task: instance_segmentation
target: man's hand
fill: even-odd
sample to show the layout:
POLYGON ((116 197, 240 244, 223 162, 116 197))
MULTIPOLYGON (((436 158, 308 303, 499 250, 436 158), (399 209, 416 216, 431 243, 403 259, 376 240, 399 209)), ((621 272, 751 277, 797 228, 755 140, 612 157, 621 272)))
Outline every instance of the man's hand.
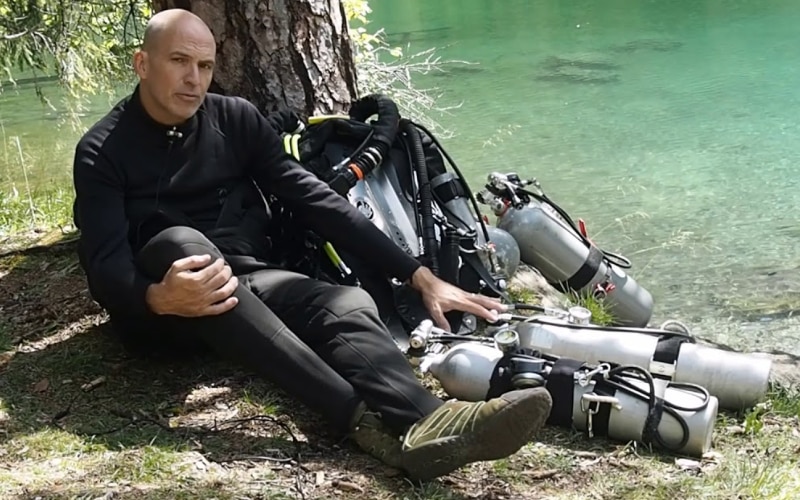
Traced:
POLYGON ((421 293, 423 302, 434 320, 440 328, 447 330, 451 328, 444 314, 452 310, 457 310, 474 314, 494 323, 497 319, 498 312, 508 310, 506 306, 496 299, 482 295, 467 292, 438 278, 427 268, 423 266, 417 269, 412 276, 410 282, 411 286, 421 293))
POLYGON ((146 303, 155 314, 168 314, 189 317, 216 315, 226 312, 236 306, 238 299, 232 296, 238 285, 238 279, 232 275, 232 270, 221 258, 211 263, 211 255, 197 255, 176 260, 169 269, 160 283, 149 286, 146 293, 146 303))

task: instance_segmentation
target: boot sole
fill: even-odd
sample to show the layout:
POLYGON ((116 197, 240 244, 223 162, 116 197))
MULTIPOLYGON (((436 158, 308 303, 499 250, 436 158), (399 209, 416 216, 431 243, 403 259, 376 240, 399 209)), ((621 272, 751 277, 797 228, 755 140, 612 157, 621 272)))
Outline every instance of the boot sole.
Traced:
POLYGON ((504 407, 476 431, 431 442, 404 452, 403 459, 404 469, 411 480, 427 480, 447 474, 473 462, 494 460, 510 456, 532 440, 542 427, 549 415, 552 405, 550 394, 543 388, 538 388, 533 395, 516 400, 504 407))

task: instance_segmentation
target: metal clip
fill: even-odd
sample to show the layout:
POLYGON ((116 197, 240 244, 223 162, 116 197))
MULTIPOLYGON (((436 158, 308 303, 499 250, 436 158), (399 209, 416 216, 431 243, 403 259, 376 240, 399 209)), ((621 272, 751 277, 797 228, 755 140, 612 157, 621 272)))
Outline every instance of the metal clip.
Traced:
POLYGON ((602 374, 604 378, 606 377, 611 368, 608 363, 602 363, 593 369, 585 372, 582 371, 578 372, 576 371, 573 376, 574 378, 581 387, 586 387, 590 382, 593 377, 598 374, 602 374))
POLYGON ((654 375, 658 375, 666 377, 673 379, 675 375, 676 369, 675 364, 667 363, 651 360, 649 367, 649 371, 654 375))
MULTIPOLYGON (((599 404, 609 404, 619 411, 623 408, 616 397, 604 395, 599 395, 593 392, 582 394, 581 401, 581 410, 586 412, 591 410, 591 406, 594 402, 599 408, 599 404), (584 404, 588 402, 588 407, 584 404)), ((595 409, 593 413, 598 412, 595 409)))
POLYGON ((590 439, 594 437, 593 430, 593 416, 599 412, 601 403, 611 404, 615 409, 620 410, 622 409, 618 399, 612 396, 599 395, 593 392, 582 394, 580 405, 581 403, 581 409, 586 415, 586 423, 587 435, 590 439))
POLYGON ((591 405, 584 410, 583 407, 583 401, 582 404, 582 409, 586 414, 586 424, 587 434, 588 438, 594 438, 593 429, 593 415, 599 411, 599 405, 595 406, 595 408, 592 408, 591 405))

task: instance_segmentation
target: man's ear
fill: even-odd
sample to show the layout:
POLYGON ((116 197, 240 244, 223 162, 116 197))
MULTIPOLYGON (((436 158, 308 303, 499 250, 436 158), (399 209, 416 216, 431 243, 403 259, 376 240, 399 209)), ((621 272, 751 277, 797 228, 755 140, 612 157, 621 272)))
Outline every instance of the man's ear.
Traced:
POLYGON ((134 53, 133 60, 133 67, 135 71, 139 78, 145 78, 147 73, 147 53, 141 50, 139 50, 134 53))

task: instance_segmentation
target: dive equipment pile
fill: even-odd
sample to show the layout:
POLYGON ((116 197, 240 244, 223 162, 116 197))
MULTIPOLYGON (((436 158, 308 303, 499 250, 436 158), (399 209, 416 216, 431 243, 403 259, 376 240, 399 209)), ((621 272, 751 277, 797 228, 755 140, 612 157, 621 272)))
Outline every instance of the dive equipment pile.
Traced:
POLYGON ((632 328, 594 325, 590 323, 591 313, 583 307, 573 307, 569 311, 549 310, 550 314, 522 317, 512 314, 500 315, 504 323, 490 327, 484 336, 455 335, 435 327, 428 321, 423 321, 411 334, 408 355, 416 358, 421 372, 432 374, 450 396, 471 401, 486 400, 512 389, 545 386, 553 398, 553 410, 547 423, 585 431, 589 438, 597 435, 619 440, 649 443, 672 452, 699 457, 711 449, 714 424, 719 407, 742 409, 755 405, 766 397, 771 361, 767 358, 731 352, 698 345, 688 333, 654 328, 632 328))
MULTIPOLYGON (((457 166, 432 133, 424 127, 400 116, 396 105, 386 96, 370 95, 354 103, 348 116, 312 117, 307 125, 299 126, 296 116, 285 113, 270 116, 270 121, 281 134, 287 151, 295 156, 303 165, 347 199, 403 250, 430 268, 437 276, 468 291, 504 297, 507 280, 519 265, 519 249, 514 238, 498 228, 489 228, 480 214, 479 205, 457 166)), ((316 241, 306 235, 294 236, 298 246, 285 252, 290 257, 309 256, 309 248, 317 249, 312 262, 289 262, 288 266, 316 276, 332 265, 337 269, 324 275, 338 283, 366 285, 357 263, 338 253, 327 243, 316 241)), ((403 324, 402 338, 428 313, 409 287, 396 283, 391 285, 391 291, 372 292, 387 285, 373 281, 364 287, 375 296, 385 297, 378 304, 380 309, 399 311, 403 324)), ((451 312, 447 317, 455 331, 468 332, 475 329, 474 317, 451 312)), ((292 227, 290 213, 284 227, 292 227)))
POLYGON ((469 315, 449 314, 450 330, 435 328, 424 306, 407 285, 373 278, 356 262, 310 234, 292 232, 291 212, 279 207, 288 244, 289 267, 339 283, 364 287, 375 299, 382 317, 400 347, 421 371, 433 374, 450 396, 470 401, 485 400, 517 388, 545 386, 555 402, 548 423, 618 440, 649 443, 672 452, 700 456, 710 449, 718 408, 744 410, 765 398, 772 364, 770 358, 727 351, 699 344, 682 323, 672 320, 657 328, 649 327, 653 308, 653 296, 626 273, 632 263, 623 256, 600 249, 589 238, 581 220, 578 224, 544 193, 537 180, 524 180, 514 173, 490 172, 484 189, 475 197, 452 158, 428 129, 400 116, 396 105, 386 96, 372 95, 355 102, 348 116, 312 117, 306 126, 290 111, 269 115, 269 120, 282 135, 287 151, 357 208, 403 250, 432 269, 436 275, 468 291, 493 295, 510 302, 505 286, 522 261, 534 267, 557 290, 579 296, 591 296, 604 304, 614 317, 612 326, 593 325, 590 311, 580 306, 568 310, 516 303, 482 334, 477 334, 477 320, 469 315), (494 227, 481 212, 478 202, 489 206, 498 220, 494 227))

